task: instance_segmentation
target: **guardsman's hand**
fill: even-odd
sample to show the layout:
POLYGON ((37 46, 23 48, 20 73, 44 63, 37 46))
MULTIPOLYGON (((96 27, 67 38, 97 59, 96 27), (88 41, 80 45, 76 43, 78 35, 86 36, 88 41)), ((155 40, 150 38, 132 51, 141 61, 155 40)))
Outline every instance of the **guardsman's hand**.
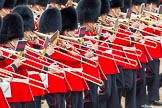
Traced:
POLYGON ((49 67, 49 71, 52 72, 60 73, 59 69, 59 65, 52 63, 49 67))
POLYGON ((90 58, 94 57, 94 52, 92 51, 88 51, 90 52, 85 53, 85 57, 90 58))
POLYGON ((137 21, 133 22, 131 26, 135 28, 139 28, 140 23, 138 22, 140 21, 137 21))
POLYGON ((21 65, 21 60, 19 59, 16 59, 13 63, 13 65, 14 63, 17 68, 21 65))

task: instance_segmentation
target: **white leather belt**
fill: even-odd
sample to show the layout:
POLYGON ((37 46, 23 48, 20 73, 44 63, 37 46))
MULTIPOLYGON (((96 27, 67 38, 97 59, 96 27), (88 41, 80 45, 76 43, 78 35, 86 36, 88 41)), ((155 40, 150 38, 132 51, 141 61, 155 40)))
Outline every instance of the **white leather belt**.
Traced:
POLYGON ((3 82, 0 82, 0 86, 2 89, 3 93, 6 98, 11 98, 12 97, 11 90, 10 82, 3 80, 3 82))
POLYGON ((29 79, 22 79, 18 78, 14 78, 13 77, 12 82, 19 82, 28 83, 29 81, 29 79))
POLYGON ((147 39, 154 40, 154 37, 152 36, 143 36, 147 39))
POLYGON ((123 48, 122 46, 123 50, 136 51, 136 48, 134 47, 129 47, 123 46, 123 48))
POLYGON ((89 59, 92 60, 97 61, 98 60, 98 56, 96 56, 89 59))
POLYGON ((64 71, 69 71, 78 72, 82 72, 84 70, 81 68, 63 68, 64 71))
POLYGON ((140 39, 140 41, 139 42, 143 44, 145 43, 145 40, 144 39, 140 39))
POLYGON ((33 71, 28 71, 28 75, 39 74, 39 72, 33 71))
POLYGON ((162 38, 158 37, 153 37, 155 41, 156 40, 162 40, 162 38))
POLYGON ((48 87, 48 75, 43 73, 41 73, 34 71, 28 71, 28 74, 31 75, 39 75, 41 79, 43 85, 45 85, 45 87, 48 87))
POLYGON ((111 54, 112 54, 112 50, 105 50, 104 53, 111 54))
POLYGON ((40 77, 42 81, 42 82, 44 85, 44 86, 48 88, 48 74, 40 73, 40 77))

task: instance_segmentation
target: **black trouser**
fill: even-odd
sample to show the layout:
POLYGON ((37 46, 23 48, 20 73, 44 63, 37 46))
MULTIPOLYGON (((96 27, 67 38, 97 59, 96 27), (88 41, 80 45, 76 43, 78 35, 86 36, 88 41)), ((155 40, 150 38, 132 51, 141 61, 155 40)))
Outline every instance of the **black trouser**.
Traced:
POLYGON ((90 98, 89 101, 89 102, 84 103, 84 107, 87 108, 99 108, 99 100, 98 89, 98 85, 94 84, 90 82, 88 82, 88 86, 90 90, 89 93, 90 96, 88 97, 90 98))
POLYGON ((116 75, 116 80, 118 91, 118 100, 120 104, 121 107, 121 100, 122 94, 124 90, 125 86, 124 77, 123 73, 124 71, 122 66, 118 66, 119 72, 120 73, 116 75))
POLYGON ((34 101, 33 101, 29 103, 29 107, 27 108, 41 108, 41 96, 36 96, 35 98, 34 96, 34 101))
POLYGON ((47 103, 49 107, 50 108, 65 108, 65 94, 63 93, 58 94, 60 93, 57 94, 51 93, 50 94, 46 94, 45 97, 47 101, 47 103))
POLYGON ((148 91, 148 101, 150 102, 155 100, 159 100, 159 70, 160 60, 158 59, 154 59, 148 63, 150 68, 149 76, 150 75, 154 76, 153 77, 153 80, 152 80, 148 82, 147 81, 148 91))
POLYGON ((142 66, 138 71, 139 76, 138 74, 139 78, 138 76, 139 80, 137 80, 136 85, 137 83, 136 95, 136 99, 137 107, 141 107, 139 106, 146 104, 147 100, 146 99, 146 77, 145 76, 147 64, 141 62, 141 66, 142 66))
POLYGON ((12 102, 14 103, 10 102, 9 101, 10 108, 29 108, 29 103, 23 102, 18 102, 20 103, 12 102))
POLYGON ((123 94, 124 92, 125 100, 125 108, 136 108, 136 82, 137 70, 131 70, 128 69, 124 70, 124 74, 123 72, 124 78, 125 88, 123 94))
POLYGON ((160 82, 159 86, 161 86, 158 88, 162 87, 162 74, 161 72, 159 76, 160 82))
POLYGON ((99 108, 119 108, 120 106, 118 99, 118 91, 116 81, 116 74, 114 75, 106 75, 107 79, 108 80, 104 81, 104 91, 100 93, 99 98, 99 108))
POLYGON ((78 91, 74 92, 75 91, 71 92, 68 92, 67 97, 67 103, 66 108, 84 108, 83 99, 83 95, 82 91, 78 91))

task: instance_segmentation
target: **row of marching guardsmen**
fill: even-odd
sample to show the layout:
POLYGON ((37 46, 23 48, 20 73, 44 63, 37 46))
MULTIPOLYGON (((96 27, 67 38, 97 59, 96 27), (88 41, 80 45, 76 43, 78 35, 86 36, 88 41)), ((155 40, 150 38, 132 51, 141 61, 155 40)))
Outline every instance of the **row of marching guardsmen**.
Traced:
POLYGON ((159 88, 160 83, 159 76, 160 58, 162 57, 161 34, 162 7, 159 0, 82 0, 78 1, 66 0, 0 0, 0 17, 1 15, 0 29, 0 108, 41 108, 41 97, 44 96, 48 104, 49 108, 116 108, 122 108, 121 101, 121 97, 125 96, 125 108, 151 108, 151 105, 162 106, 162 102, 159 101, 159 88), (26 42, 25 46, 20 42, 26 42))

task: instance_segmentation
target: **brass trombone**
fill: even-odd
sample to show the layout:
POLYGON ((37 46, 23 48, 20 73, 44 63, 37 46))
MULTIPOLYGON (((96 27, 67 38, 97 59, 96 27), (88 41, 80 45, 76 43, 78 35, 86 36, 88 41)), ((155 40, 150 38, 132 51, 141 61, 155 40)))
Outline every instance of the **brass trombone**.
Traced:
MULTIPOLYGON (((105 58, 116 61, 121 62, 125 64, 128 64, 133 66, 137 66, 137 62, 135 60, 124 57, 114 54, 110 54, 113 56, 116 56, 120 58, 127 59, 129 61, 131 61, 135 63, 136 64, 131 64, 127 62, 126 62, 116 59, 109 57, 99 54, 96 53, 95 55, 100 56, 104 58, 105 58)), ((86 51, 82 49, 77 48, 75 48, 84 52, 86 52, 86 51)), ((98 49, 96 50, 103 53, 103 51, 102 51, 98 49)), ((79 44, 73 42, 74 44, 79 45, 79 44)), ((106 48, 108 47, 103 47, 106 48)), ((102 47, 101 45, 100 47, 102 47)), ((111 50, 113 50, 112 48, 111 50)), ((135 53, 134 55, 136 55, 135 53)), ((133 54, 132 53, 132 55, 133 55, 133 54)))
MULTIPOLYGON (((84 79, 100 86, 104 85, 103 84, 103 81, 102 80, 92 76, 81 71, 78 72, 82 73, 84 75, 96 80, 100 82, 98 83, 99 82, 95 82, 89 79, 82 77, 84 76, 79 76, 78 74, 71 72, 69 73, 72 73, 74 75, 84 79)), ((71 67, 57 61, 50 58, 44 56, 45 58, 50 60, 51 61, 56 62, 61 65, 66 66, 64 67, 70 68, 74 71, 78 71, 79 70, 74 69, 71 67)), ((46 62, 46 63, 50 64, 47 62, 46 62)), ((40 60, 42 61, 41 58, 40 60)), ((60 51, 59 53, 61 53, 60 51)), ((64 54, 63 52, 62 54, 64 54)), ((37 57, 37 59, 38 59, 38 58, 37 57)), ((68 70, 68 72, 69 72, 69 71, 68 70)))
MULTIPOLYGON (((73 72, 69 71, 68 72, 76 76, 84 79, 100 86, 104 85, 103 84, 103 81, 97 78, 85 73, 81 71, 79 71, 81 73, 86 76, 91 77, 91 78, 96 80, 100 82, 98 83, 93 81, 89 79, 79 75, 73 72)), ((50 58, 45 57, 45 58, 50 60, 51 61, 56 62, 61 65, 66 66, 64 67, 70 68, 74 71, 77 71, 78 72, 78 70, 74 69, 71 67, 57 61, 50 58)), ((65 53, 63 53, 61 52, 56 50, 56 52, 63 54, 65 53)), ((67 54, 65 54, 65 55, 66 55, 67 54)))
MULTIPOLYGON (((20 57, 16 52, 3 48, 0 49, 1 50, 5 52, 9 53, 18 57, 20 57)), ((59 78, 63 79, 65 78, 56 74, 54 74, 48 71, 44 70, 43 71, 50 74, 59 78)), ((34 68, 40 71, 42 71, 42 69, 37 68, 29 64, 23 62, 21 63, 32 68, 34 68)), ((40 64, 43 65, 40 63, 36 62, 33 60, 27 59, 29 60, 33 62, 34 63, 40 64)), ((15 60, 12 58, 8 58, 7 56, 3 55, 5 57, 11 60, 15 60)), ((25 59, 27 58, 21 57, 24 59, 25 59)))
MULTIPOLYGON (((125 24, 121 23, 121 25, 128 27, 130 27, 139 31, 144 32, 146 33, 160 38, 159 36, 145 31, 139 29, 131 26, 129 26, 125 24)), ((157 47, 157 43, 154 43, 157 42, 160 43, 158 41, 151 39, 153 40, 145 40, 155 44, 156 46, 155 47, 153 46, 148 45, 144 44, 148 47, 155 48, 157 47), (152 42, 153 41, 154 41, 156 42, 152 42)), ((105 28, 107 31, 109 29, 109 31, 114 32, 113 28, 112 31, 110 26, 110 30, 109 27, 102 27, 105 28)), ((120 34, 122 34, 126 36, 127 36, 131 37, 128 35, 120 32, 120 34)), ((142 43, 136 42, 137 44, 141 44, 142 43)), ((140 39, 141 38, 135 37, 136 38, 140 39)), ((122 30, 124 29, 118 28, 122 30)), ((146 37, 144 36, 144 38, 148 38, 146 37)), ((118 36, 117 38, 119 38, 118 36)), ((118 32, 117 31, 117 33, 118 33, 118 32)))
MULTIPOLYGON (((99 84, 89 79, 85 78, 83 78, 81 75, 81 79, 82 78, 91 82, 96 84, 100 86, 103 84, 102 80, 99 79, 95 77, 91 76, 90 75, 80 71, 80 73, 82 73, 84 75, 92 78, 99 81, 100 83, 99 84)), ((71 67, 57 61, 44 56, 45 58, 50 60, 51 61, 56 62, 61 65, 66 67, 70 68, 75 71, 79 71, 77 70, 76 70, 71 67)), ((39 59, 33 56, 32 57, 34 58, 44 62, 48 64, 51 64, 47 62, 42 60, 43 59, 39 59)), ((78 73, 76 76, 78 76, 79 78, 78 73)), ((74 74, 75 75, 75 73, 71 73, 74 74)), ((36 50, 32 50, 35 51, 36 51, 36 50)), ((37 51, 37 52, 38 52, 39 51, 37 51)), ((60 53, 60 52, 59 51, 59 53, 60 53)), ((64 53, 63 52, 63 54, 64 54, 64 53)))
MULTIPOLYGON (((19 76, 26 79, 31 80, 38 83, 43 84, 43 83, 37 80, 24 76, 10 71, 0 68, 0 71, 5 74, 9 74, 7 73, 12 74, 18 76, 19 76)), ((27 82, 23 82, 34 87, 44 90, 46 89, 46 87, 44 88, 40 86, 27 82)), ((7 77, 12 79, 11 80, 12 82, 13 77, 7 77)), ((3 79, 3 78, 2 77, 2 79, 3 79)))
MULTIPOLYGON (((51 38, 53 36, 41 33, 35 31, 34 33, 39 36, 43 38, 47 37, 51 38)), ((72 56, 62 53, 62 54, 74 59, 80 61, 80 60, 72 56)), ((82 62, 91 66, 96 67, 96 66, 91 64, 84 61, 82 61, 82 62)), ((77 41, 82 42, 84 40, 80 39, 74 39, 74 41, 77 41)), ((68 37, 60 35, 60 37, 68 39, 71 37, 68 37)), ((89 59, 89 58, 85 57, 87 59, 93 62, 95 62, 89 59)), ((56 46, 60 48, 62 47, 56 46)), ((69 51, 67 49, 64 50, 69 51)), ((80 56, 79 54, 78 56, 80 56)), ((96 62, 96 64, 97 64, 97 63, 96 62)))

